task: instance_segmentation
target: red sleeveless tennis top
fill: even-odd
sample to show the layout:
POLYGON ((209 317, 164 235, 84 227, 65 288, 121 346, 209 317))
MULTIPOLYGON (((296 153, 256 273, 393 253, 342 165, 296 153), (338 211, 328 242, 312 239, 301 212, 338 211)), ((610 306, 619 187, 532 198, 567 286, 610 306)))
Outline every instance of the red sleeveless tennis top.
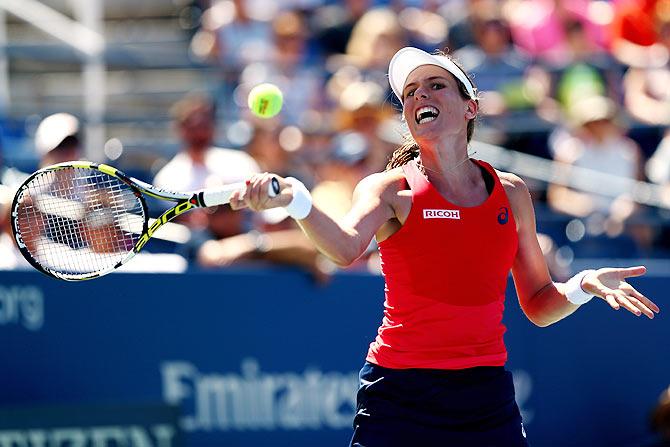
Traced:
POLYGON ((367 360, 384 367, 401 369, 408 368, 460 369, 480 366, 503 366, 508 356, 503 339, 505 328, 502 321, 507 280, 518 246, 516 227, 507 196, 494 169, 487 163, 476 160, 494 179, 493 190, 485 202, 475 207, 460 207, 449 202, 432 186, 413 160, 402 168, 412 193, 412 205, 408 218, 397 232, 379 244, 382 270, 385 280, 384 316, 375 341, 370 344, 367 360))

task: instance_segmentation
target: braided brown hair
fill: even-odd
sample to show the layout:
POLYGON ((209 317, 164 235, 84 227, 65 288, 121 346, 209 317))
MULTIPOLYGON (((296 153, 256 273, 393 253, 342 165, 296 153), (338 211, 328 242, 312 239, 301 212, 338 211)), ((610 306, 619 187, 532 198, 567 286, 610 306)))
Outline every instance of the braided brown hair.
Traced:
MULTIPOLYGON (((408 131, 404 136, 405 142, 397 149, 392 154, 389 161, 386 166, 386 171, 402 166, 419 156, 420 150, 418 143, 416 143, 408 131)), ((437 51, 435 55, 446 56, 460 68, 470 81, 476 92, 476 87, 470 76, 463 68, 461 64, 448 53, 441 51, 437 51)), ((469 120, 467 124, 467 142, 470 142, 474 133, 476 117, 469 120)), ((457 81, 458 89, 462 98, 468 100, 470 96, 465 86, 454 77, 457 81)))

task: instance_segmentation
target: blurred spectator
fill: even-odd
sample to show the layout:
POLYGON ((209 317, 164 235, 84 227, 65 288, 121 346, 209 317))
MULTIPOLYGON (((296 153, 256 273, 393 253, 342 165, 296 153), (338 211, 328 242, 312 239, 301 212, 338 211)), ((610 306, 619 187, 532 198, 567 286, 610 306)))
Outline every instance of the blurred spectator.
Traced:
POLYGON ((583 32, 590 47, 604 49, 606 44, 606 18, 612 14, 611 6, 606 2, 597 2, 589 0, 508 0, 505 4, 504 10, 511 24, 511 31, 514 42, 522 51, 534 58, 538 58, 555 65, 564 65, 571 59, 572 34, 576 26, 583 32))
POLYGON ((662 257, 667 258, 670 256, 670 246, 667 240, 667 225, 663 224, 662 216, 657 209, 646 206, 638 206, 634 213, 625 221, 624 230, 625 234, 633 239, 636 246, 636 250, 641 257, 650 258, 658 258, 662 257))
MULTIPOLYGON (((107 233, 119 230, 112 221, 105 219, 110 201, 107 191, 87 188, 89 186, 83 182, 73 182, 73 170, 59 170, 49 174, 48 183, 43 184, 39 195, 27 195, 19 206, 19 214, 28 208, 31 220, 30 231, 25 231, 26 225, 20 217, 18 225, 23 228, 23 241, 32 253, 43 253, 44 242, 64 244, 75 250, 89 248, 96 252, 109 252, 114 250, 108 245, 103 246, 94 242, 102 240, 93 236, 95 232, 102 231, 107 233), (68 199, 78 194, 91 200, 81 202, 85 210, 80 215, 73 207, 67 215, 55 215, 43 210, 40 203, 48 203, 49 198, 68 199), (56 230, 65 225, 63 232, 56 230), (94 195, 94 191, 100 191, 99 195, 94 195)), ((80 160, 81 144, 79 137, 80 125, 77 118, 67 113, 57 113, 48 116, 40 122, 35 132, 34 141, 36 151, 40 158, 39 165, 42 167, 63 162, 80 160)))
MULTIPOLYGON (((670 208, 670 128, 667 128, 664 136, 657 148, 646 164, 646 172, 648 177, 651 181, 656 183, 662 188, 661 197, 664 201, 666 205, 666 209, 660 211, 661 216, 665 219, 664 225, 657 230, 661 233, 657 234, 654 240, 655 247, 670 253, 670 223, 669 225, 670 212, 667 208, 670 208)), ((655 225, 658 227, 658 220, 655 225)))
POLYGON ((661 141, 657 148, 646 164, 646 172, 649 179, 657 184, 670 186, 670 128, 668 128, 665 133, 664 137, 661 141))
POLYGON ((372 155, 368 158, 370 170, 381 170, 385 165, 388 154, 392 149, 378 137, 378 126, 383 119, 395 112, 394 107, 386 104, 386 99, 390 97, 387 79, 387 65, 394 52, 408 44, 406 33, 400 24, 396 15, 391 9, 378 8, 369 11, 359 20, 354 29, 347 47, 347 52, 330 65, 335 70, 327 85, 328 96, 335 105, 334 118, 334 130, 340 132, 355 131, 364 135, 371 147, 372 155))
MULTIPOLYGON (((617 108, 611 99, 600 96, 593 96, 574 102, 569 112, 571 129, 555 131, 551 144, 555 160, 577 167, 589 169, 631 180, 642 179, 641 160, 641 152, 637 144, 625 135, 616 121, 617 108)), ((617 199, 574 190, 564 186, 553 184, 548 188, 548 199, 551 206, 556 210, 573 216, 584 217, 596 212, 622 222, 633 212, 634 208, 631 202, 626 198, 629 191, 625 189, 616 190, 616 186, 612 184, 613 192, 619 195, 617 199)))
POLYGON ((326 204, 333 218, 343 218, 350 208, 354 189, 360 180, 367 174, 365 164, 366 158, 369 154, 369 144, 365 136, 357 132, 345 132, 335 137, 330 155, 327 161, 317 167, 319 182, 312 190, 312 195, 317 203, 326 204))
MULTIPOLYGON (((197 261, 200 266, 207 267, 224 267, 236 265, 252 265, 262 261, 276 264, 300 267, 312 275, 317 282, 325 282, 329 277, 329 267, 311 241, 285 215, 281 216, 280 221, 288 221, 289 225, 279 229, 272 229, 272 225, 268 225, 267 230, 261 228, 237 234, 231 233, 228 218, 228 212, 219 207, 208 213, 208 227, 210 239, 201 244, 197 250, 197 261)), ((277 213, 264 213, 272 216, 277 213)), ((279 214, 284 210, 279 209, 279 214)))
MULTIPOLYGON (((626 74, 624 79, 625 103, 628 111, 636 119, 646 124, 666 126, 670 125, 670 58, 666 58, 665 64, 652 64, 646 67, 631 67, 626 74)), ((670 53, 670 2, 666 2, 667 16, 660 27, 657 45, 665 50, 665 52, 670 53)))
POLYGON ((11 229, 10 217, 11 211, 11 206, 14 194, 14 190, 7 186, 0 184, 0 270, 11 270, 21 268, 26 268, 30 267, 27 261, 23 258, 16 245, 11 229))
POLYGON ((272 172, 282 176, 299 176, 295 169, 296 165, 294 158, 295 151, 297 150, 299 141, 289 141, 292 139, 291 132, 296 133, 293 137, 297 140, 301 140, 301 131, 295 127, 283 128, 271 124, 267 125, 259 122, 253 129, 252 136, 246 147, 246 152, 250 155, 258 162, 261 171, 266 172, 272 172))
POLYGON ((314 184, 313 177, 315 172, 316 166, 326 160, 329 156, 332 140, 336 132, 332 117, 330 113, 320 113, 313 111, 307 114, 306 118, 301 126, 301 134, 302 140, 296 156, 301 161, 301 171, 299 177, 310 189, 314 184))
POLYGON ((474 32, 476 19, 484 14, 488 14, 489 12, 499 8, 499 0, 468 0, 458 7, 452 9, 447 17, 450 20, 448 34, 448 47, 451 52, 455 52, 464 47, 475 44, 475 39, 474 32), (461 16, 456 16, 460 12, 461 16))
POLYGON ((667 46, 661 42, 664 25, 670 22, 670 6, 668 0, 623 0, 613 3, 614 15, 611 26, 610 44, 611 50, 617 59, 629 66, 642 68, 647 67, 659 67, 667 64, 670 56, 667 46))
POLYGON ((187 191, 201 189, 210 183, 210 176, 215 184, 223 179, 227 183, 243 181, 250 175, 259 171, 257 163, 247 154, 242 151, 212 146, 215 133, 215 110, 212 102, 203 96, 195 95, 188 95, 173 105, 172 112, 176 131, 181 142, 180 152, 171 159, 155 176, 154 183, 157 186, 180 191, 187 191))
POLYGON ((4 164, 4 160, 0 152, 0 186, 4 185, 12 188, 17 187, 30 175, 14 167, 7 166, 4 164))
MULTIPOLYGON (((621 97, 621 81, 623 69, 604 48, 602 38, 594 37, 602 35, 602 25, 594 29, 594 23, 604 20, 598 14, 606 18, 609 6, 605 6, 604 2, 578 2, 555 2, 552 22, 560 37, 560 44, 555 49, 557 53, 545 58, 541 52, 537 54, 538 58, 533 66, 528 72, 527 87, 533 86, 531 92, 537 106, 538 115, 552 123, 559 123, 566 111, 572 107, 571 102, 590 96, 599 95, 617 99, 621 97), (607 10, 599 11, 602 7, 607 10)), ((519 16, 516 20, 527 20, 519 16)), ((550 5, 544 1, 545 6, 550 5)), ((526 5, 521 10, 530 6, 526 5)), ((527 26, 522 23, 521 27, 527 26)))
MULTIPOLYGON (((173 106, 172 111, 176 131, 181 142, 180 150, 156 175, 153 182, 156 186, 175 191, 191 191, 227 183, 243 182, 252 174, 259 172, 258 164, 252 157, 242 151, 212 146, 215 133, 215 110, 211 101, 203 96, 188 95, 173 106)), ((184 214, 183 223, 195 228, 206 226, 206 219, 200 209, 184 214)), ((231 213, 235 219, 242 219, 243 213, 231 213)))
MULTIPOLYGON (((271 21, 273 46, 264 62, 248 65, 244 70, 241 76, 241 82, 245 87, 246 91, 255 85, 264 82, 269 82, 276 85, 282 90, 284 103, 280 118, 284 124, 299 124, 308 110, 314 109, 319 110, 324 107, 324 74, 317 54, 311 51, 310 42, 310 32, 305 17, 299 11, 282 11, 271 21)), ((239 96, 246 98, 246 94, 239 96)))
POLYGON ((556 87, 556 97, 564 107, 569 108, 572 100, 577 99, 590 95, 604 95, 614 98, 621 98, 620 86, 623 71, 610 54, 604 51, 592 41, 583 22, 576 20, 569 20, 564 23, 565 27, 566 43, 563 62, 550 67, 556 87))
MULTIPOLYGON (((335 137, 328 162, 324 163, 317 167, 318 176, 320 180, 312 190, 312 196, 315 203, 326 206, 331 216, 336 219, 342 219, 351 208, 354 190, 359 181, 368 174, 366 164, 366 159, 370 153, 369 143, 365 135, 357 132, 344 132, 335 137)), ((380 272, 374 238, 364 255, 347 269, 353 270, 368 270, 376 273, 380 272)))
MULTIPOLYGON (((267 61, 272 53, 273 47, 270 21, 274 14, 271 10, 259 10, 257 5, 245 0, 214 0, 212 6, 204 12, 201 21, 202 27, 191 40, 191 52, 199 59, 208 61, 219 68, 217 91, 215 101, 225 116, 232 119, 238 115, 238 106, 234 100, 235 91, 239 84, 242 71, 250 64, 267 61)), ((271 9, 277 6, 271 2, 263 2, 266 8, 271 9)))
POLYGON ((529 63, 511 44, 509 25, 502 15, 497 14, 495 10, 478 13, 473 19, 475 43, 465 46, 456 52, 455 56, 462 64, 467 71, 472 74, 477 84, 478 91, 482 93, 481 103, 482 113, 489 115, 499 115, 503 113, 509 108, 525 108, 529 106, 529 101, 523 92, 524 73, 529 63))
POLYGON ((23 172, 13 167, 3 166, 5 165, 0 165, 0 185, 12 187, 17 187, 27 178, 29 174, 23 172))
POLYGON ((338 62, 339 66, 333 77, 339 89, 329 88, 332 97, 337 100, 341 92, 350 82, 359 81, 372 81, 387 89, 387 70, 389 61, 395 52, 409 43, 404 30, 400 25, 397 15, 389 8, 375 8, 365 13, 358 21, 353 30, 343 59, 338 62))
POLYGON ((296 65, 302 65, 306 68, 311 61, 313 54, 310 47, 311 39, 311 33, 304 14, 296 10, 282 11, 272 20, 272 37, 274 44, 274 52, 272 62, 280 67, 280 72, 290 72, 296 68, 296 65))
POLYGON ((429 52, 433 51, 437 48, 443 48, 447 42, 448 32, 448 24, 445 18, 440 14, 439 7, 442 2, 434 0, 424 0, 426 1, 413 2, 398 1, 398 16, 399 22, 405 31, 409 40, 410 46, 417 47, 429 52))
POLYGON ((386 141, 380 136, 381 132, 380 126, 388 119, 395 116, 395 111, 392 106, 386 103, 385 89, 373 82, 368 81, 352 82, 344 88, 340 95, 337 107, 334 114, 336 129, 341 132, 354 132, 364 138, 368 147, 362 173, 366 175, 383 170, 395 146, 386 141))
MULTIPOLYGON (((43 167, 63 162, 80 160, 82 154, 80 136, 80 124, 77 118, 67 113, 57 113, 45 117, 39 124, 35 132, 34 141, 36 151, 39 156, 39 166, 43 167)), ((60 218, 41 213, 36 206, 35 211, 36 215, 40 215, 46 224, 45 228, 39 226, 32 234, 24 236, 24 242, 29 246, 37 242, 41 237, 46 237, 56 242, 64 244, 77 249, 87 246, 86 235, 77 225, 64 232, 47 232, 45 235, 44 230, 53 227, 53 219, 60 218)), ((53 196, 60 197, 73 186, 79 193, 84 186, 80 183, 72 184, 72 171, 55 171, 48 187, 48 194, 53 196)), ((30 198, 22 206, 35 206, 30 198)), ((35 219, 37 223, 41 219, 35 219)))
POLYGON ((335 3, 327 4, 317 9, 314 14, 313 23, 315 37, 326 56, 345 53, 353 28, 357 22, 372 5, 372 0, 343 0, 345 1, 335 3))
POLYGON ((243 67, 270 52, 271 30, 268 20, 261 20, 255 10, 249 8, 249 3, 245 0, 223 0, 221 1, 214 1, 212 6, 204 12, 202 19, 202 29, 194 37, 191 48, 196 56, 216 62, 235 79, 243 67))
POLYGON ((397 50, 407 44, 406 36, 398 20, 397 16, 392 10, 384 8, 376 8, 365 13, 360 19, 354 28, 350 39, 347 45, 346 53, 358 68, 368 72, 386 71, 388 63, 397 50))
POLYGON ((35 135, 35 146, 40 159, 40 167, 46 166, 62 162, 79 160, 81 156, 80 125, 78 119, 72 115, 65 113, 56 113, 43 119, 38 126, 35 135))

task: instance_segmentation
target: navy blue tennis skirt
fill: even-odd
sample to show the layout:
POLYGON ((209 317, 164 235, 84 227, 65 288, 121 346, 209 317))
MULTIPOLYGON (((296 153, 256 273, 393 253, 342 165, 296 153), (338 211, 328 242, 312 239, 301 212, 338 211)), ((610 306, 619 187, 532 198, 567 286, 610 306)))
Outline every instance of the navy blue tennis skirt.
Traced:
POLYGON ((502 367, 478 367, 461 370, 411 369, 389 369, 367 362, 360 372, 360 386, 357 396, 357 413, 354 419, 354 432, 350 447, 423 447, 438 446, 461 447, 529 447, 519 410, 516 403, 512 375, 502 367))

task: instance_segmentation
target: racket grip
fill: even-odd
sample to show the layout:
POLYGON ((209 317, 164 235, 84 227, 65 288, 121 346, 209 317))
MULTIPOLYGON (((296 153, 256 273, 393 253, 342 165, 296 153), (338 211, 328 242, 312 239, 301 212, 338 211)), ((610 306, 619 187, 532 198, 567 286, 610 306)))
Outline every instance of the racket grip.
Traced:
POLYGON ((208 207, 226 204, 230 203, 230 198, 233 192, 240 190, 243 191, 246 187, 245 183, 240 182, 231 184, 218 188, 206 189, 202 191, 202 201, 205 207, 208 207))
MULTIPOLYGON (((212 189, 207 189, 202 191, 202 200, 205 207, 221 205, 229 203, 232 193, 239 190, 243 192, 246 188, 246 184, 241 182, 227 185, 220 188, 212 189)), ((268 186, 268 193, 269 197, 276 197, 280 191, 280 187, 278 179, 273 176, 269 185, 268 186)))

